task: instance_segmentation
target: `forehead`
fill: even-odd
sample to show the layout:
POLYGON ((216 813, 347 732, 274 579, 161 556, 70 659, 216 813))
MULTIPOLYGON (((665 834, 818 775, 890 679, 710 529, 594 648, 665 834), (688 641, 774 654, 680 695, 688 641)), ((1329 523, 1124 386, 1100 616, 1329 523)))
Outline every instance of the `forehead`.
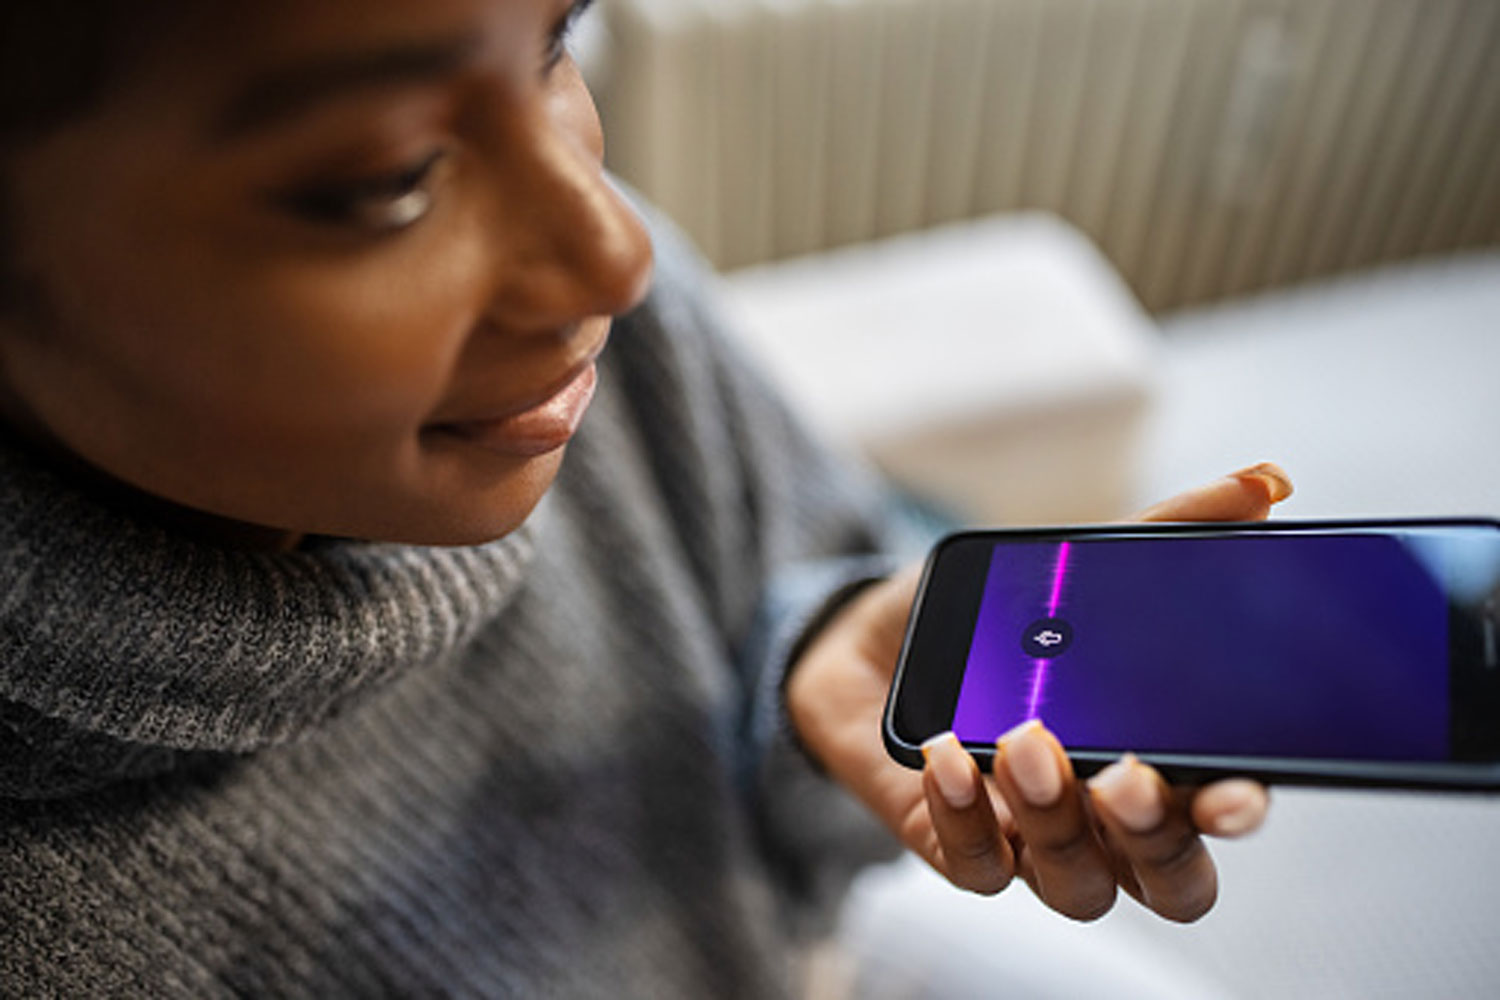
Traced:
POLYGON ((561 0, 218 0, 179 5, 184 13, 147 43, 124 90, 157 102, 234 106, 260 93, 310 86, 316 88, 364 73, 388 72, 397 76, 460 60, 482 61, 491 70, 528 72, 536 58, 536 42, 569 5, 561 0))
POLYGON ((374 40, 390 41, 452 31, 468 31, 503 38, 546 20, 561 0, 226 0, 207 4, 190 3, 191 12, 179 22, 185 30, 177 40, 204 45, 219 54, 243 58, 305 58, 333 49, 374 40))

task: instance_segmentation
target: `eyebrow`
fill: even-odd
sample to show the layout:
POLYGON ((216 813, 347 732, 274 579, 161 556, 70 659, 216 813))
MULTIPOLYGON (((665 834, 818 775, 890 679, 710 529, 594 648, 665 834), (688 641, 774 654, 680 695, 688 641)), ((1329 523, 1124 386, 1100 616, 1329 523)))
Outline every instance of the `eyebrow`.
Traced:
POLYGON ((251 81, 226 103, 210 124, 210 135, 220 140, 238 137, 294 116, 322 102, 363 90, 396 84, 432 81, 451 76, 473 60, 482 39, 475 33, 427 42, 408 43, 362 52, 334 54, 277 69, 251 81))

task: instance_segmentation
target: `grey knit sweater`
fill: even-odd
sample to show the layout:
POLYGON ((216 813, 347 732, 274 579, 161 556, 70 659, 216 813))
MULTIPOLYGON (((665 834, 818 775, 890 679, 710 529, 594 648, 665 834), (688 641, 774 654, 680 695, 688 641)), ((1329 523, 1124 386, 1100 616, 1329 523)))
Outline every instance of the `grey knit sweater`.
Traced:
POLYGON ((890 844, 790 747, 778 724, 778 680, 788 647, 831 592, 869 568, 840 558, 873 551, 879 518, 878 494, 811 444, 735 355, 694 290, 704 279, 675 240, 658 232, 658 285, 646 305, 616 325, 595 402, 550 494, 521 531, 485 547, 438 549, 326 540, 286 555, 229 551, 199 545, 108 507, 9 445, 0 445, 0 987, 3 995, 256 996, 734 997, 782 994, 792 929, 828 900, 852 867, 890 844))

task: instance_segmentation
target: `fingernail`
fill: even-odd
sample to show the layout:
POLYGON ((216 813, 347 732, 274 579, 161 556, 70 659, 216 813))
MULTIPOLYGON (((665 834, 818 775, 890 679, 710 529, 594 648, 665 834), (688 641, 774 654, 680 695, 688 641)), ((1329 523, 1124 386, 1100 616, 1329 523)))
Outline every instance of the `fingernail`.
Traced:
POLYGON ((1221 782, 1213 788, 1215 812, 1212 831, 1215 835, 1230 837, 1242 835, 1255 828, 1265 815, 1265 796, 1259 786, 1249 781, 1236 779, 1221 782))
POLYGON ((1108 766, 1090 780, 1090 789, 1098 793, 1109 809, 1122 825, 1135 833, 1145 833, 1157 827, 1163 821, 1165 808, 1160 788, 1147 768, 1143 766, 1133 754, 1126 754, 1121 760, 1108 766))
POLYGON ((1025 800, 1034 807, 1049 807, 1060 799, 1063 787, 1063 778, 1054 749, 1039 721, 1033 719, 1019 725, 1000 737, 998 748, 1011 777, 1025 800))
POLYGON ((1293 494, 1293 485, 1287 473, 1273 462, 1261 462, 1230 474, 1228 478, 1237 479, 1258 479, 1266 484, 1271 504, 1279 503, 1293 494))
POLYGON ((955 809, 964 809, 973 804, 976 798, 978 776, 977 767, 954 733, 950 731, 934 736, 923 743, 921 748, 928 767, 933 773, 940 793, 949 806, 955 809))

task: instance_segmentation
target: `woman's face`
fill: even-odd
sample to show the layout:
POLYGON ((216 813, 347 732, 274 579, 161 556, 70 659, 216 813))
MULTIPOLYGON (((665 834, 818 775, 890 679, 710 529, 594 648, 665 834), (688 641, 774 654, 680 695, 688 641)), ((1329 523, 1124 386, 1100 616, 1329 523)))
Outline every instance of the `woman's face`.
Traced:
POLYGON ((601 174, 602 143, 593 105, 559 38, 572 10, 566 0, 221 0, 193 5, 94 109, 21 153, 10 169, 15 266, 27 294, 0 322, 0 392, 11 421, 129 486, 187 508, 293 535, 309 532, 438 544, 469 543, 501 536, 521 523, 547 489, 592 393, 595 358, 606 341, 611 316, 639 301, 649 278, 650 249, 643 227, 601 174))

